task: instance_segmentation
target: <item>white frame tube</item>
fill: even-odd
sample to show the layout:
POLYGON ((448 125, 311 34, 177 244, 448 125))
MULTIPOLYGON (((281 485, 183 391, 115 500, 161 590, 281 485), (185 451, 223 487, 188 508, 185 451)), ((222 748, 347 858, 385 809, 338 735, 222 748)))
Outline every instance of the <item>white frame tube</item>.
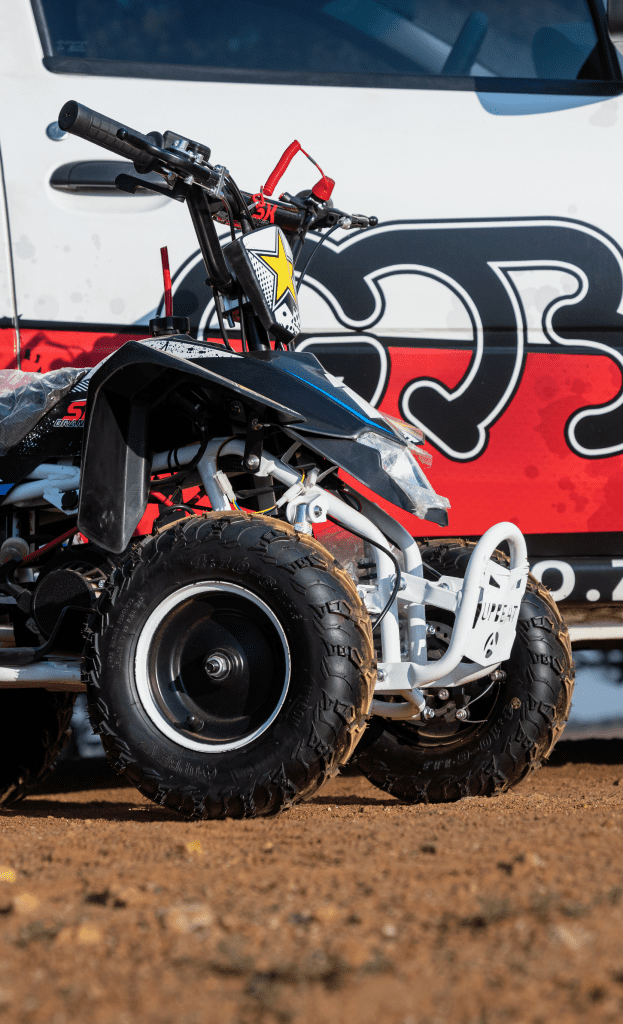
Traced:
MULTIPOLYGON (((81 692, 86 691, 86 686, 81 679, 81 671, 82 661, 81 657, 71 658, 57 658, 53 656, 24 666, 0 666, 0 689, 29 688, 36 688, 59 691, 81 692)), ((0 662, 2 653, 0 649, 0 662)))

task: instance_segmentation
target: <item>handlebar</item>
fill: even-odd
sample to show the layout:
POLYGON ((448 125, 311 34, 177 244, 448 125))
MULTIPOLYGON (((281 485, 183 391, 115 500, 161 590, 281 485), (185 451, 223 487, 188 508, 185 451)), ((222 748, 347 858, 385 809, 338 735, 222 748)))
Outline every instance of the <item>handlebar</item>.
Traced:
MULTIPOLYGON (((214 168, 201 157, 185 151, 176 140, 171 149, 162 147, 166 145, 164 137, 156 132, 144 135, 72 99, 63 105, 58 117, 58 124, 62 130, 100 146, 116 155, 132 161, 137 173, 146 173, 151 170, 172 171, 188 180, 189 173, 213 197, 219 207, 219 191, 215 184, 224 182, 218 168, 214 168)), ((270 195, 287 166, 301 147, 298 142, 291 144, 283 155, 261 194, 239 193, 234 183, 229 187, 226 179, 224 187, 228 200, 236 213, 239 204, 236 194, 249 205, 257 204, 253 220, 276 224, 288 232, 293 233, 340 224, 344 228, 364 228, 377 225, 379 219, 349 214, 321 203, 310 209, 303 201, 285 194, 282 200, 267 201, 263 195, 270 195)), ((155 186, 154 190, 166 194, 167 190, 155 186)), ((210 152, 203 147, 204 155, 210 152)))

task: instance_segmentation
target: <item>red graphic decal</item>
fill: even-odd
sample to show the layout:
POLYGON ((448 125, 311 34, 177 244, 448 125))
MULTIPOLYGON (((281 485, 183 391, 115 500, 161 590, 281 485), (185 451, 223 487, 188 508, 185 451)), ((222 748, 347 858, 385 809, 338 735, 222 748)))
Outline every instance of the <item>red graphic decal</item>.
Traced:
MULTIPOLYGON (((30 372, 45 372, 67 366, 88 367, 95 366, 127 341, 148 337, 148 328, 139 326, 131 333, 106 333, 90 331, 46 329, 42 330, 21 328, 21 369, 30 372)), ((14 338, 14 331, 10 328, 0 330, 0 368, 16 368, 16 360, 14 338)))
POLYGON ((72 402, 68 407, 65 415, 62 420, 79 421, 84 419, 86 410, 86 399, 72 402))
MULTIPOLYGON (((397 511, 392 505, 384 506, 416 536, 482 534, 491 524, 500 521, 513 521, 525 533, 553 533, 615 531, 623 530, 623 455, 593 460, 582 459, 566 445, 564 431, 566 421, 579 404, 598 406, 611 400, 621 389, 621 372, 607 355, 552 353, 528 353, 522 379, 515 396, 490 433, 489 445, 476 460, 464 463, 449 459, 440 451, 434 451, 434 467, 427 474, 433 488, 450 499, 449 531, 397 511)), ((399 415, 399 397, 407 383, 417 376, 432 376, 452 389, 466 372, 471 353, 461 350, 389 348, 392 368, 381 410, 393 416, 399 415)))
POLYGON ((259 193, 252 196, 252 200, 255 205, 255 209, 252 215, 253 219, 274 224, 274 217, 276 208, 274 204, 267 203, 262 193, 259 193))
MULTIPOLYGON (((152 532, 153 524, 158 515, 163 511, 162 507, 154 502, 149 502, 133 536, 144 536, 152 532)), ((187 503, 197 498, 199 491, 198 487, 188 489, 184 489, 182 493, 182 502, 187 503)), ((209 510, 211 507, 208 497, 204 497, 197 502, 197 507, 200 513, 203 511, 209 510)), ((180 518, 184 515, 180 509, 180 518)))

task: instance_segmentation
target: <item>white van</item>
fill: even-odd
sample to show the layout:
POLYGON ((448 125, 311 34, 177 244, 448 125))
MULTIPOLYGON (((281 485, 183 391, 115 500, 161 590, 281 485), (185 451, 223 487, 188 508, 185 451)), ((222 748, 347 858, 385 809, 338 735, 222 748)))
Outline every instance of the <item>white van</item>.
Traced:
MULTIPOLYGON (((173 273, 175 313, 189 316, 193 330, 206 337, 215 330, 191 223, 174 201, 145 191, 130 196, 115 189, 115 176, 129 166, 58 130, 57 115, 65 100, 75 99, 143 132, 170 129, 210 145, 214 162, 225 162, 243 188, 255 193, 294 137, 335 180, 337 206, 378 216, 380 226, 359 234, 336 232, 321 250, 302 288, 303 344, 374 404, 423 428, 436 455, 432 475, 452 498, 451 530, 458 536, 478 536, 491 521, 512 519, 527 536, 532 565, 566 612, 576 644, 619 643, 623 636, 623 208, 619 185, 623 171, 623 77, 601 0, 283 0, 15 0, 3 4, 0 55, 4 236, 0 268, 2 366, 43 371, 68 364, 92 365, 130 336, 141 336, 162 302, 159 248, 168 244, 173 273)), ((299 155, 281 183, 291 193, 312 185, 318 175, 299 155)))

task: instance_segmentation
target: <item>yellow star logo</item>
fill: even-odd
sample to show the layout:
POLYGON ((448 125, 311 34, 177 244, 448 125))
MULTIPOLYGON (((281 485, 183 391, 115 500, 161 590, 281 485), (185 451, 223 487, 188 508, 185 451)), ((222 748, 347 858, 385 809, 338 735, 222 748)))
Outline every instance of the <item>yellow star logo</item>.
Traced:
POLYGON ((286 253, 282 239, 281 232, 277 231, 278 245, 278 251, 277 255, 268 255, 260 253, 255 253, 259 258, 268 265, 271 270, 277 275, 275 304, 281 297, 286 291, 290 291, 295 301, 297 301, 293 280, 293 266, 286 253))

